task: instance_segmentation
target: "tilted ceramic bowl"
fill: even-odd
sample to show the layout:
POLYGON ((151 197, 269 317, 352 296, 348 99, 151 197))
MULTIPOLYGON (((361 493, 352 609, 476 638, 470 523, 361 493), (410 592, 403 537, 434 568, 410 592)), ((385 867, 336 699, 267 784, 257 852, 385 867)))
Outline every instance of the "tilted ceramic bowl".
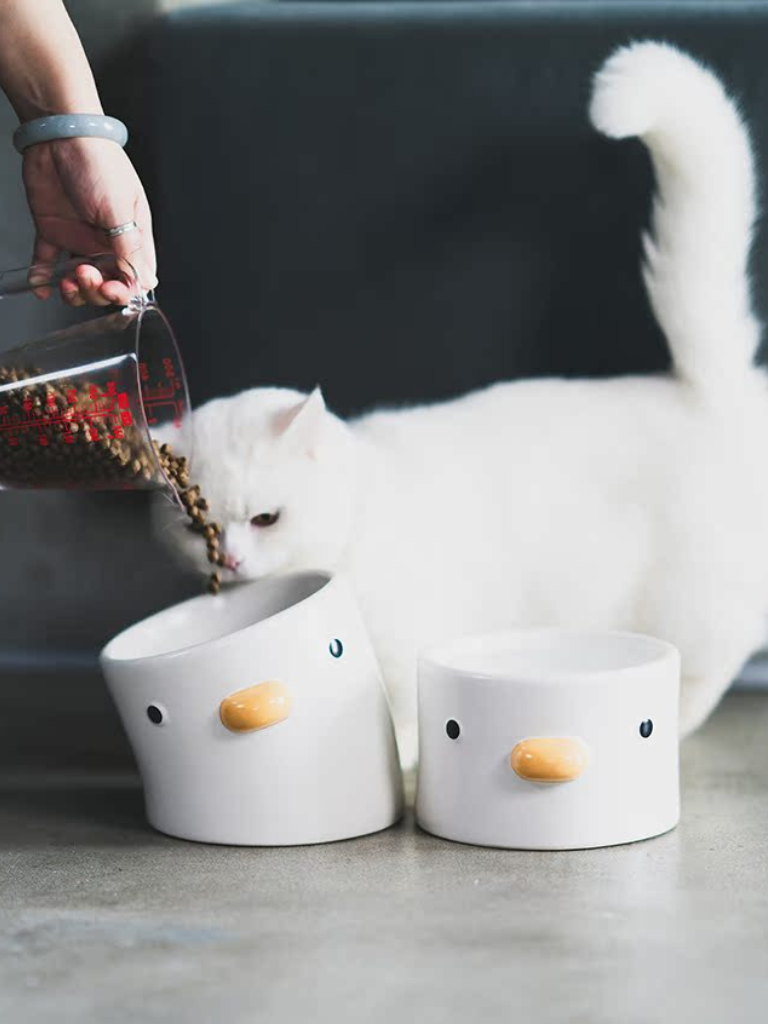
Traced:
POLYGON ((231 588, 216 597, 200 596, 158 614, 120 633, 102 652, 101 662, 108 685, 133 748, 144 783, 147 815, 152 826, 169 835, 206 842, 249 845, 288 845, 327 842, 378 831, 394 823, 402 813, 401 779, 393 730, 378 666, 356 603, 344 580, 322 573, 302 573, 231 588))

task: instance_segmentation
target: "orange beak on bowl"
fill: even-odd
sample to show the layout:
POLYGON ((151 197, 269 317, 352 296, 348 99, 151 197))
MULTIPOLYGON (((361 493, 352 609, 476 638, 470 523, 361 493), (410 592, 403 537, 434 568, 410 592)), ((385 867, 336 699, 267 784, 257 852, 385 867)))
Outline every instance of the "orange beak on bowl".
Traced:
POLYGON ((221 703, 219 709, 219 716, 222 723, 228 730, 238 733, 260 730, 283 721, 290 715, 292 704, 290 693, 282 683, 274 681, 266 681, 235 692, 225 698, 221 703))
POLYGON ((585 742, 577 737, 531 737, 518 742, 511 753, 510 762, 512 768, 518 776, 528 781, 543 783, 555 783, 573 781, 583 773, 589 764, 589 750, 585 742))

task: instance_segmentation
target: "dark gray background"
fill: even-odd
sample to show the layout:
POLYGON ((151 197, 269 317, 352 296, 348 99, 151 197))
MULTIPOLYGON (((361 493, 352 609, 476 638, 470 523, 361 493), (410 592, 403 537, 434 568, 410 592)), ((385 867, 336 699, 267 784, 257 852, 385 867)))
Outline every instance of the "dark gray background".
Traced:
MULTIPOLYGON (((456 394, 492 380, 542 374, 603 374, 655 370, 667 365, 666 347, 648 311, 639 276, 639 234, 647 219, 652 176, 640 143, 611 143, 592 133, 585 116, 591 75, 616 44, 651 36, 671 40, 712 62, 740 98, 751 124, 763 168, 768 165, 768 7, 762 3, 408 3, 222 3, 214 5, 73 1, 69 5, 102 81, 106 108, 130 123, 132 154, 144 176, 156 214, 161 283, 159 298, 180 336, 194 402, 262 383, 323 387, 330 405, 343 415, 379 402, 421 401, 456 394), (166 6, 198 7, 165 15, 166 6)), ((0 759, 83 763, 126 756, 94 668, 96 650, 120 627, 196 588, 150 540, 145 499, 139 496, 3 492, 0 516, 4 592, 0 614, 0 759)), ((31 232, 10 137, 14 115, 2 105, 0 128, 0 266, 24 265, 31 249, 31 232)), ((28 299, 0 304, 2 347, 53 328, 60 311, 28 299)), ((761 230, 754 262, 755 297, 764 309, 768 253, 761 230)))

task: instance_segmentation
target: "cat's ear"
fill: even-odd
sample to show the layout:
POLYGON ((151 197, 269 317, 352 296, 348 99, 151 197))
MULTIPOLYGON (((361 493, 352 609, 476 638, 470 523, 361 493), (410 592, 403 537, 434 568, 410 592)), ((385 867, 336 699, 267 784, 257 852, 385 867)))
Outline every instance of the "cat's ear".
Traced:
POLYGON ((280 413, 275 424, 276 433, 283 443, 297 450, 303 450, 307 455, 314 457, 322 434, 327 412, 326 405, 320 388, 316 387, 309 395, 294 406, 280 413))

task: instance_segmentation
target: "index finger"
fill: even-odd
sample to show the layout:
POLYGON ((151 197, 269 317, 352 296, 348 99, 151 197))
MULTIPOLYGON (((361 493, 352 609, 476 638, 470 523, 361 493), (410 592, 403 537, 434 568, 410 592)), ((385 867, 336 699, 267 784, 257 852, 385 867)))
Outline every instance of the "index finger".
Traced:
POLYGON ((116 280, 105 281, 100 290, 101 295, 113 304, 121 306, 126 306, 130 303, 133 296, 132 288, 123 283, 116 280))

